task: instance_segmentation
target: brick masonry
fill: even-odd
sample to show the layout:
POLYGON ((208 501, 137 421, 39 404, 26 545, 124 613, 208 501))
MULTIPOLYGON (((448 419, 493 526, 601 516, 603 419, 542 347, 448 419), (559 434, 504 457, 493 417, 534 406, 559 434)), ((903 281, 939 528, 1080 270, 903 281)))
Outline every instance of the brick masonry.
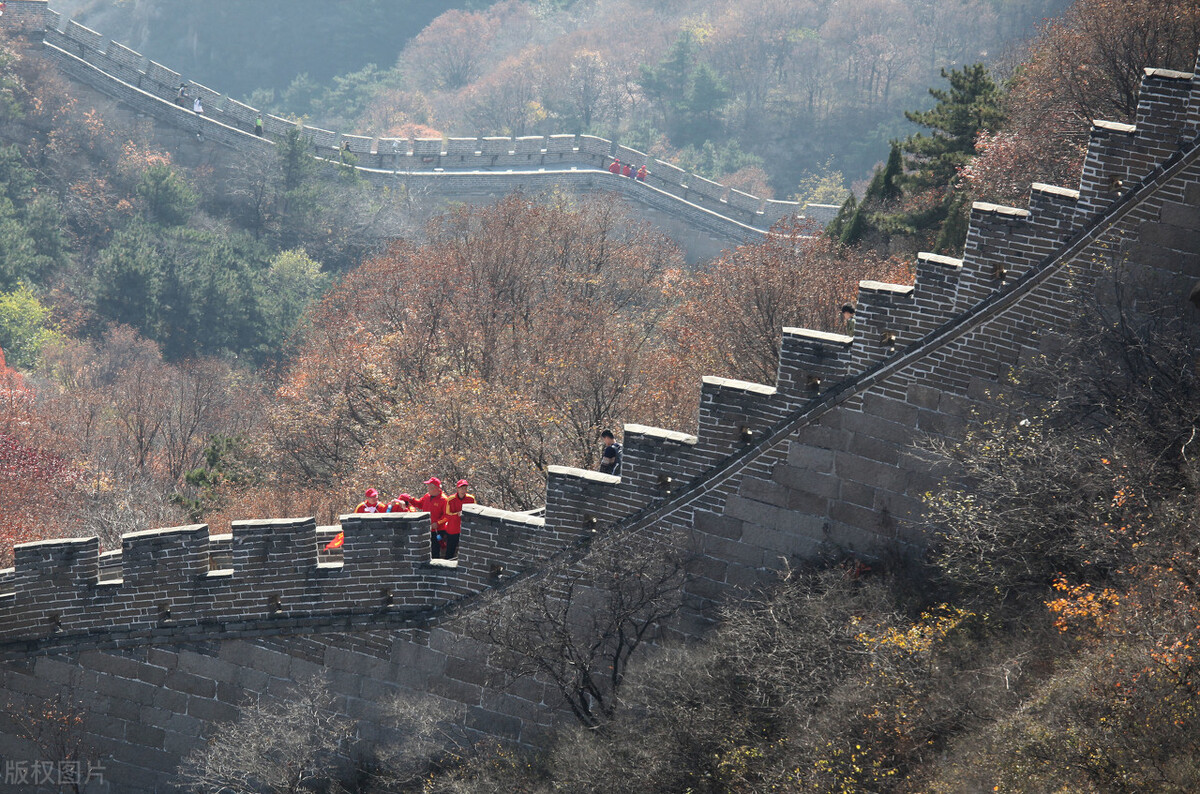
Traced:
MULTIPOLYGON (((1072 292, 1118 260, 1132 279, 1153 279, 1163 302, 1189 312, 1188 296, 1200 273, 1200 150, 1195 135, 1200 86, 1192 75, 1147 71, 1136 125, 1096 124, 1079 190, 1035 185, 1028 209, 976 205, 963 260, 922 254, 912 287, 865 283, 860 291, 855 337, 784 328, 776 387, 709 377, 703 384, 696 435, 627 424, 622 477, 551 466, 543 516, 478 507, 467 512, 458 567, 437 567, 427 559, 427 527, 421 515, 342 516, 347 541, 340 553, 322 551, 335 529, 304 518, 236 522, 229 535, 212 535, 204 525, 128 534, 119 552, 101 552, 95 538, 22 544, 14 568, 0 572, 0 687, 12 705, 35 704, 64 692, 88 702, 87 738, 108 758, 109 776, 123 792, 166 788, 178 759, 250 699, 282 697, 294 682, 323 673, 343 712, 360 720, 368 735, 385 736, 381 707, 389 693, 424 693, 462 706, 469 729, 538 747, 564 714, 552 690, 536 678, 505 689, 489 648, 466 639, 464 627, 483 603, 534 577, 564 582, 576 580, 580 562, 597 543, 636 549, 683 534, 695 555, 682 616, 668 630, 671 637, 700 634, 720 602, 768 582, 788 561, 835 549, 872 557, 920 552, 921 495, 937 483, 914 442, 927 436, 959 440, 977 411, 984 412, 1011 370, 1047 343, 1073 313, 1072 292)), ((0 713, 0 758, 33 758, 6 710, 0 713)), ((574 147, 598 157, 614 152, 608 141, 579 138, 574 147)), ((566 143, 546 141, 521 142, 523 156, 540 156, 566 143)), ((460 156, 484 156, 474 144, 463 144, 460 156)), ((230 124, 231 138, 247 134, 230 124)), ((67 69, 93 68, 80 60, 67 69)))
MULTIPOLYGON (((613 190, 655 222, 676 233, 680 224, 688 230, 677 234, 693 262, 712 257, 731 246, 760 239, 774 223, 796 213, 818 224, 828 223, 836 209, 821 205, 806 207, 787 201, 768 201, 723 186, 603 138, 585 135, 415 139, 372 138, 301 126, 315 156, 337 161, 340 148, 347 144, 359 167, 372 181, 403 185, 444 199, 489 197, 520 190, 613 190), (646 182, 611 175, 606 170, 614 157, 650 168, 646 182)), ((269 146, 297 126, 294 122, 263 113, 265 138, 254 136, 256 110, 194 82, 140 54, 46 8, 43 0, 15 0, 27 31, 43 30, 43 52, 67 74, 138 111, 201 137, 258 156, 268 156, 269 146), (181 82, 204 102, 203 116, 173 104, 181 82)))

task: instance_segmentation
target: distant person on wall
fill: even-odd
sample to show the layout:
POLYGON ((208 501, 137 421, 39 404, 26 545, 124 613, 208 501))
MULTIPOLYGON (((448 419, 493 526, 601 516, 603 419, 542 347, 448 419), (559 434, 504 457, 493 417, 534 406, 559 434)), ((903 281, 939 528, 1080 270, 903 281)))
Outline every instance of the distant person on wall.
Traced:
POLYGON ((204 111, 201 99, 198 95, 194 100, 193 109, 196 114, 203 114, 204 111))
POLYGON ((622 168, 622 176, 632 178, 635 173, 633 167, 629 163, 625 163, 622 168))
POLYGON ((468 504, 476 504, 476 498, 467 492, 469 484, 466 478, 456 481, 456 492, 449 497, 448 502, 445 559, 456 559, 461 529, 461 517, 463 505, 468 504))
POLYGON ((637 172, 636 179, 645 183, 648 171, 644 164, 640 166, 637 172))
POLYGON ((368 488, 365 492, 365 500, 356 507, 354 513, 383 513, 386 509, 385 505, 379 502, 378 497, 378 491, 374 488, 368 488))
POLYGON ((264 136, 263 135, 263 123, 262 119, 261 114, 258 114, 256 118, 255 125, 255 134, 260 137, 264 136))
POLYGON ((601 434, 600 438, 604 446, 599 467, 600 473, 616 476, 620 476, 622 446, 615 438, 611 430, 606 429, 601 434))
POLYGON ((418 510, 430 513, 431 531, 431 559, 439 559, 447 544, 446 527, 448 520, 448 500, 441 487, 441 480, 435 476, 425 481, 427 488, 427 493, 418 498, 410 498, 409 503, 418 510))
POLYGON ((855 328, 855 307, 850 304, 846 304, 841 307, 841 316, 846 336, 853 336, 855 328))
POLYGON ((621 169, 621 164, 619 158, 614 158, 608 169, 612 174, 616 175, 620 175, 621 169))
POLYGON ((177 91, 175 102, 176 105, 186 108, 188 95, 186 84, 181 83, 177 91))

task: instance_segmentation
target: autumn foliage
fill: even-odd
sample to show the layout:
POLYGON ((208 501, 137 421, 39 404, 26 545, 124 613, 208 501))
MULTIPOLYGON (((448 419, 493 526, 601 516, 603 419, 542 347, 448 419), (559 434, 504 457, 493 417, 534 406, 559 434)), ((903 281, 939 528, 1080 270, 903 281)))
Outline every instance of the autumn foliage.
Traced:
POLYGON ((313 311, 304 345, 281 383, 267 421, 273 465, 288 477, 321 480, 346 501, 365 484, 379 484, 387 490, 420 490, 419 482, 430 474, 472 478, 483 501, 528 508, 541 503, 544 468, 551 462, 586 460, 601 428, 653 399, 663 385, 646 380, 643 364, 664 309, 663 278, 681 262, 674 246, 644 225, 629 222, 610 200, 540 202, 514 195, 490 207, 457 210, 433 222, 423 247, 403 242, 351 274, 313 311))
POLYGON ((545 468, 552 463, 595 467, 599 431, 635 420, 686 430, 694 426, 699 377, 711 374, 774 382, 782 326, 830 327, 862 278, 906 277, 903 267, 870 256, 862 258, 797 224, 782 224, 761 244, 742 246, 698 272, 685 271, 677 249, 647 225, 631 219, 614 199, 511 196, 487 208, 460 208, 432 221, 423 245, 402 242, 347 276, 311 314, 299 352, 282 376, 258 448, 268 451, 261 464, 286 482, 326 484, 331 498, 349 506, 368 484, 388 492, 419 491, 426 476, 468 477, 482 502, 522 510, 543 504, 545 468))

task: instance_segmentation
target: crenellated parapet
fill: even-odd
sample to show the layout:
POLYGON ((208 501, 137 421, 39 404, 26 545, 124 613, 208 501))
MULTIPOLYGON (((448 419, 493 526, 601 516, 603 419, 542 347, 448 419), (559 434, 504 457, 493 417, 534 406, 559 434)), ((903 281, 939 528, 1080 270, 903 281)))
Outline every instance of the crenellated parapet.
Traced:
POLYGON ((118 644, 152 636, 204 631, 259 633, 315 623, 338 616, 390 614, 395 620, 421 621, 456 603, 509 581, 572 545, 581 532, 547 528, 544 518, 471 505, 463 513, 468 538, 456 561, 430 560, 428 514, 342 515, 339 527, 317 527, 312 518, 234 521, 229 534, 211 534, 206 524, 125 534, 119 552, 101 554, 96 538, 53 540, 17 545, 13 568, 0 572, 0 647, 13 647, 14 642, 118 644), (344 546, 331 552, 323 548, 338 530, 344 532, 344 546))
POLYGON ((795 202, 767 200, 721 185, 613 141, 590 135, 554 135, 415 138, 370 137, 326 130, 262 112, 197 83, 72 20, 65 19, 38 2, 43 12, 31 30, 43 29, 44 49, 68 74, 143 112, 222 144, 257 153, 263 151, 261 143, 276 142, 298 128, 316 156, 340 162, 344 150, 354 155, 353 165, 376 182, 384 175, 424 188, 455 194, 474 191, 536 189, 567 183, 583 189, 613 189, 630 199, 678 216, 733 244, 758 239, 781 218, 799 213, 821 224, 830 221, 836 209, 824 206, 802 207, 795 202), (649 171, 645 181, 610 175, 607 170, 614 157, 649 171), (189 100, 181 106, 174 102, 181 84, 187 89, 189 100), (190 101, 198 96, 203 104, 203 115, 194 115, 190 101), (254 136, 256 119, 263 120, 264 138, 254 136))
MULTIPOLYGON (((160 790, 171 785, 179 757, 199 745, 207 723, 235 719, 239 705, 317 674, 327 677, 340 709, 377 731, 380 701, 395 692, 422 692, 461 705, 467 731, 541 747, 561 711, 552 684, 536 676, 502 689, 501 655, 467 628, 486 617, 489 594, 508 599, 523 583, 551 582, 550 593, 585 588, 584 564, 597 547, 638 558, 653 547, 681 548, 687 567, 680 614, 660 636, 698 636, 723 606, 768 583, 798 559, 847 554, 892 562, 924 552, 923 499, 944 472, 924 443, 956 444, 982 416, 1008 421, 995 407, 1021 365, 1049 351, 1081 310, 1081 295, 1106 295, 1101 278, 1153 287, 1153 311, 1177 311, 1195 327, 1192 293, 1200 275, 1200 109, 1193 75, 1149 70, 1135 125, 1095 124, 1079 190, 1034 184, 1027 209, 975 204, 962 259, 919 253, 912 286, 862 282, 853 335, 783 328, 775 385, 705 377, 695 434, 627 423, 620 476, 549 466, 543 515, 467 505, 457 562, 429 559, 429 524, 424 514, 347 515, 338 526, 320 527, 308 518, 234 522, 229 533, 212 533, 203 525, 131 533, 118 550, 102 551, 94 537, 18 545, 13 568, 0 572, 0 688, 26 706, 63 694, 88 699, 90 736, 110 755, 114 790, 160 790), (346 535, 342 549, 324 550, 338 530, 346 535)), ((573 157, 598 158, 588 177, 665 196, 667 190, 599 172, 604 157, 642 155, 587 136, 397 141, 393 146, 309 128, 312 140, 366 157, 455 158, 474 168, 478 158, 552 158, 569 172, 573 157)), ((701 194, 700 201, 734 203, 742 198, 656 164, 672 187, 701 194)), ((32 750, 0 729, 0 755, 10 759, 32 750)), ((109 45, 112 54, 143 75, 156 69, 109 45)), ((215 112, 245 118, 246 107, 217 99, 215 112)), ((244 126, 212 121, 224 136, 245 136, 244 126)), ((75 30, 75 43, 96 38, 75 30)), ((76 59, 70 68, 96 68, 76 59)))
MULTIPOLYGON (((1195 146, 1148 170, 1143 182, 1119 188, 1139 202, 1138 214, 1116 199, 1086 221, 1087 173, 1078 191, 1035 183, 1027 210, 979 203, 972 207, 964 257, 918 254, 913 285, 861 282, 853 336, 795 328, 783 329, 775 386, 711 377, 701 382, 696 434, 627 424, 621 476, 551 465, 543 516, 469 507, 456 563, 429 559, 428 524, 421 515, 343 516, 344 548, 323 551, 338 527, 317 527, 311 519, 235 522, 229 534, 212 534, 202 526, 133 533, 124 538, 120 552, 101 552, 95 539, 50 541, 17 547, 15 568, 0 573, 0 643, 115 642, 213 627, 250 633, 383 615, 400 626, 432 621, 611 532, 653 533, 668 527, 692 530, 703 550, 712 529, 709 570, 725 569, 722 581, 696 585, 702 602, 726 586, 748 583, 788 554, 807 555, 831 546, 876 555, 887 548, 920 549, 921 539, 910 527, 933 475, 911 446, 920 434, 956 439, 1013 367, 1039 352, 1045 333, 1070 320, 1067 270, 1097 244, 1115 250, 1103 237, 1134 217, 1141 226, 1121 227, 1118 248, 1162 269, 1200 273, 1194 226, 1200 226, 1200 157, 1195 146)), ((396 148, 396 157, 542 157, 553 148, 601 157, 639 154, 588 135, 521 139, 412 140, 396 148)), ((1095 173, 1128 170, 1130 145, 1098 136, 1087 155, 1095 173)), ((309 128, 316 141, 358 153, 379 152, 378 142, 309 128)), ((1146 80, 1177 90, 1184 78, 1151 74, 1146 80)), ((1133 127, 1115 131, 1140 141, 1133 127)))

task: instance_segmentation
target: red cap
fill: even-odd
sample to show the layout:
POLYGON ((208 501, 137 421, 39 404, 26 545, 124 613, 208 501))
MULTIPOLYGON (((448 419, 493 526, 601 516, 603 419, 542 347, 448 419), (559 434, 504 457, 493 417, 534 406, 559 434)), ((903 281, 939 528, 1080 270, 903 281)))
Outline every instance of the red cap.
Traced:
POLYGON ((378 496, 378 491, 374 488, 368 488, 365 493, 366 498, 373 498, 378 496))
POLYGON ((457 481, 456 487, 464 487, 469 486, 468 480, 464 478, 457 481))
POLYGON ((441 487, 441 480, 435 476, 425 481, 424 484, 428 485, 432 484, 441 487))

